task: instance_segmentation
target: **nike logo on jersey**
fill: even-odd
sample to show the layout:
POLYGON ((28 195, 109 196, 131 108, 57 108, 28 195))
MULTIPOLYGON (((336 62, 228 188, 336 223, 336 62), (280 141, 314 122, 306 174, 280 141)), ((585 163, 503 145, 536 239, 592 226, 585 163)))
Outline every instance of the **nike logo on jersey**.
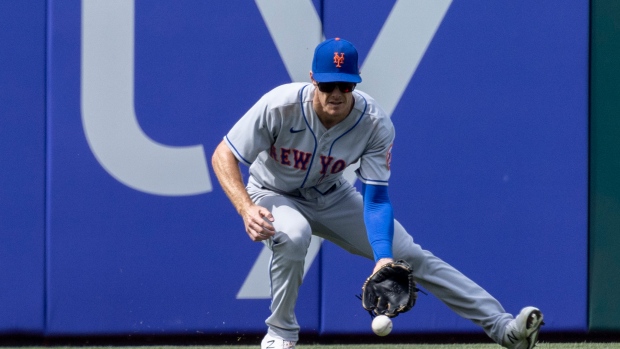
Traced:
POLYGON ((292 133, 296 133, 301 132, 305 130, 305 128, 303 129, 295 130, 292 126, 290 129, 291 134, 292 133))

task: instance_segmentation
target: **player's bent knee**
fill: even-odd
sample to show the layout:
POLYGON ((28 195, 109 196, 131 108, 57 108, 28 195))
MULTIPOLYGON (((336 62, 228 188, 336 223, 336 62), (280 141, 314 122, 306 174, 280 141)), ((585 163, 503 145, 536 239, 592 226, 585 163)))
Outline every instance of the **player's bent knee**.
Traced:
POLYGON ((280 254, 285 258, 292 261, 295 260, 304 260, 310 244, 311 238, 311 234, 291 234, 279 233, 274 237, 273 242, 272 249, 276 252, 280 254))

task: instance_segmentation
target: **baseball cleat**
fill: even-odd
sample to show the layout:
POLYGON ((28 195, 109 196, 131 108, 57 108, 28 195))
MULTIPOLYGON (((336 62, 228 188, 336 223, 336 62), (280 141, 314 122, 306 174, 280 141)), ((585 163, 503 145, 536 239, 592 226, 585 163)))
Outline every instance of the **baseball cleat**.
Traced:
POLYGON ((543 316, 542 312, 538 309, 534 307, 524 307, 516 318, 510 321, 507 325, 502 343, 504 347, 514 349, 531 349, 535 347, 538 341, 538 337, 541 325, 544 325, 543 316))
POLYGON ((284 340, 280 338, 275 338, 268 334, 266 334, 261 343, 261 349, 294 349, 295 347, 296 342, 294 341, 290 341, 284 340))

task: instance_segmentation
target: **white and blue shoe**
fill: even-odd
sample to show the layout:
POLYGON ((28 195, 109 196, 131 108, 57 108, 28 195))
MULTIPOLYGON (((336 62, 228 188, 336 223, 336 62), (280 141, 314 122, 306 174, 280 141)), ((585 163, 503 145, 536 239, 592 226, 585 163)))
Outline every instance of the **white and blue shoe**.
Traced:
POLYGON ((542 312, 537 308, 531 306, 523 308, 516 318, 510 321, 506 327, 502 345, 507 348, 514 349, 531 349, 535 347, 538 341, 538 337, 541 325, 544 325, 543 316, 542 312))
POLYGON ((272 337, 271 335, 267 334, 266 334, 261 343, 261 349, 294 349, 296 344, 296 342, 294 341, 290 341, 279 338, 272 337))

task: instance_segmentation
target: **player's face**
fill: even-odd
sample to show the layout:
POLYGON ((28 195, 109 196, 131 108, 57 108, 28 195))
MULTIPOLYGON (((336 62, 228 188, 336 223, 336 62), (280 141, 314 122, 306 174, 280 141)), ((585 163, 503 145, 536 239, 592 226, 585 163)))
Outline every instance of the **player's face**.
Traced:
POLYGON ((353 105, 354 98, 352 92, 356 84, 337 82, 339 83, 334 83, 320 84, 313 80, 315 86, 314 105, 315 110, 319 116, 325 116, 330 118, 337 122, 343 120, 349 113, 353 105))

